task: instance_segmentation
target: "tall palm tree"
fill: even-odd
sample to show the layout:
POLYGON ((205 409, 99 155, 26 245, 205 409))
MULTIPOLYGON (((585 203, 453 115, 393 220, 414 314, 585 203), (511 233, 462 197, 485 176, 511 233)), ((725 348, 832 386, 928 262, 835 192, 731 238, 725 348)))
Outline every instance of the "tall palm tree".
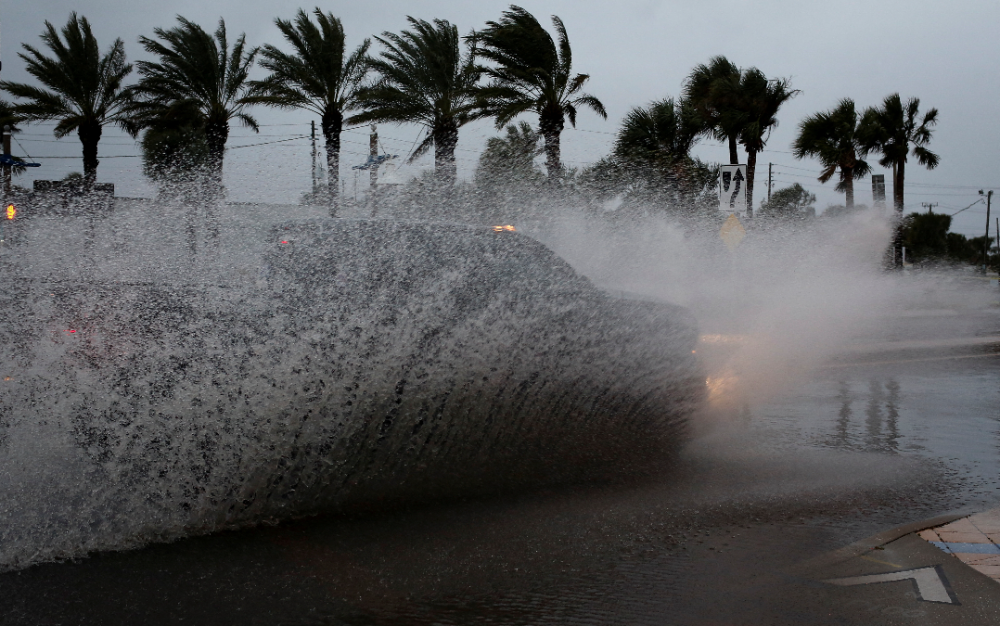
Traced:
POLYGON ((345 34, 341 20, 317 8, 313 11, 317 23, 312 22, 307 14, 300 9, 293 21, 276 19, 275 23, 295 53, 285 53, 269 43, 262 47, 260 65, 272 72, 265 80, 252 82, 252 94, 246 101, 284 108, 301 108, 315 112, 321 119, 321 128, 325 141, 328 172, 327 196, 331 205, 331 215, 336 216, 341 136, 345 112, 359 107, 358 94, 367 73, 366 57, 371 41, 367 38, 350 55, 346 57, 345 34))
POLYGON ((122 109, 128 100, 123 88, 123 82, 133 69, 127 62, 122 40, 117 38, 103 56, 87 19, 74 12, 60 32, 47 20, 41 38, 52 53, 51 58, 29 44, 22 44, 24 51, 18 55, 27 63, 26 70, 45 87, 2 81, 0 87, 25 102, 15 105, 15 113, 25 121, 58 121, 53 133, 58 138, 63 138, 75 130, 82 144, 85 187, 90 189, 96 180, 98 161, 98 146, 105 124, 115 123, 124 127, 128 123, 122 109))
POLYGON ((672 97, 652 102, 648 107, 635 107, 627 113, 618 132, 613 151, 617 157, 627 159, 664 162, 672 162, 688 157, 700 131, 694 112, 682 102, 678 104, 672 97))
POLYGON ((457 173, 455 154, 459 127, 476 118, 475 95, 480 73, 475 63, 475 44, 463 54, 460 47, 461 39, 455 26, 445 20, 435 19, 432 23, 407 16, 413 30, 405 30, 398 34, 387 32, 376 38, 385 48, 378 58, 368 58, 369 66, 380 75, 375 85, 359 90, 358 100, 365 110, 349 118, 348 123, 387 122, 421 124, 429 130, 428 134, 410 157, 411 162, 434 146, 435 172, 438 179, 447 184, 453 184, 457 173))
POLYGON ((743 120, 738 142, 743 145, 747 153, 747 205, 752 214, 755 167, 757 154, 763 150, 772 129, 778 126, 777 112, 786 101, 798 94, 799 90, 790 89, 789 79, 768 79, 758 68, 751 68, 742 71, 739 83, 735 86, 730 83, 722 83, 722 99, 734 102, 735 116, 743 120))
POLYGON ((728 143, 730 163, 736 165, 739 161, 737 144, 739 137, 745 123, 745 118, 735 108, 734 96, 738 95, 742 71, 724 56, 717 56, 710 59, 709 63, 696 66, 689 75, 684 84, 683 100, 695 113, 700 125, 701 133, 728 143))
POLYGON ((607 114, 603 105, 597 98, 581 91, 590 75, 572 73, 572 52, 565 26, 559 17, 551 16, 558 37, 558 44, 529 12, 513 4, 498 22, 488 21, 486 30, 469 36, 482 46, 479 55, 495 65, 481 68, 491 80, 481 93, 481 108, 484 115, 495 117, 497 130, 502 128, 520 114, 533 111, 539 115, 539 130, 545 140, 546 164, 550 180, 556 180, 562 172, 560 140, 566 118, 574 128, 578 107, 588 107, 606 120, 607 114))
POLYGON ((854 180, 863 178, 871 173, 871 167, 859 156, 863 151, 858 132, 858 116, 853 99, 844 98, 834 109, 807 117, 800 124, 799 133, 793 144, 793 152, 796 158, 802 159, 808 156, 817 158, 824 167, 818 179, 821 183, 828 182, 839 170, 839 180, 836 190, 846 193, 846 207, 851 210, 854 206, 854 180))
POLYGON ((247 113, 249 85, 248 74, 255 61, 257 49, 247 47, 243 33, 229 48, 224 20, 220 20, 214 36, 182 16, 178 16, 179 26, 169 29, 155 28, 154 32, 160 41, 141 36, 139 42, 147 52, 159 58, 159 62, 137 61, 140 82, 128 90, 133 101, 128 111, 132 121, 131 131, 136 135, 140 129, 155 126, 161 119, 189 116, 191 125, 202 127, 207 141, 209 169, 218 192, 221 188, 224 154, 232 120, 237 120, 257 132, 259 128, 256 120, 247 113))
POLYGON ((485 187, 498 184, 509 185, 513 182, 520 183, 534 183, 545 177, 535 163, 535 158, 543 153, 541 135, 524 120, 517 124, 509 123, 505 129, 506 136, 488 138, 484 149, 480 156, 476 173, 476 184, 485 187))
POLYGON ((905 167, 909 154, 915 157, 918 163, 932 170, 939 164, 939 157, 926 148, 932 136, 931 127, 937 123, 938 109, 932 108, 918 121, 920 100, 912 97, 904 104, 897 93, 885 97, 882 108, 868 108, 862 116, 859 133, 864 154, 875 151, 881 153, 880 166, 893 169, 893 195, 895 211, 901 216, 904 209, 904 193, 905 167))
POLYGON ((689 191, 693 171, 702 165, 691 158, 690 152, 702 130, 699 114, 683 101, 678 103, 672 97, 650 103, 647 107, 635 107, 627 113, 618 132, 613 149, 614 156, 627 166, 663 176, 674 186, 689 191))

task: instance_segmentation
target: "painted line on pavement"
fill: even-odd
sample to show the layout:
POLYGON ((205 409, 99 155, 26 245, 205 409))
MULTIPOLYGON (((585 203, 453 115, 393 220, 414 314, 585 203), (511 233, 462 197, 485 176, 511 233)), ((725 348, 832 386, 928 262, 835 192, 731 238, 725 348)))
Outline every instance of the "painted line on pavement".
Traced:
POLYGON ((1000 554, 1000 546, 992 543, 975 543, 928 541, 933 545, 948 553, 987 554, 1000 554))
POLYGON ((856 586, 908 580, 912 580, 916 588, 919 599, 928 602, 955 604, 961 604, 954 594, 940 565, 880 574, 830 579, 821 582, 841 586, 856 586))

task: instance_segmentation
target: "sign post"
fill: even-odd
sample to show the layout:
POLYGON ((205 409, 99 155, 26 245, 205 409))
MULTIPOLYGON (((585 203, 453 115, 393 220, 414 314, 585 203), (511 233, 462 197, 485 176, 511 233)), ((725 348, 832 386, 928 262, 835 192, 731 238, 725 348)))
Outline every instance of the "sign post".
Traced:
POLYGON ((731 252, 735 250, 745 236, 746 232, 739 220, 735 214, 730 214, 729 218, 725 222, 720 230, 719 235, 731 252))
POLYGON ((718 193, 719 197, 719 210, 724 213, 747 216, 747 167, 744 163, 739 165, 721 165, 720 169, 718 193))

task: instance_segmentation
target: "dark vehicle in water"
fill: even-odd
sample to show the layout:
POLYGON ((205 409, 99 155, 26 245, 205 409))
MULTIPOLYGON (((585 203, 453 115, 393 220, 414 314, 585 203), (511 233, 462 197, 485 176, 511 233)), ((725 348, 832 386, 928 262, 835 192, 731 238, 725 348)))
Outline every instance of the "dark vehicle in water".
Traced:
POLYGON ((518 233, 457 225, 340 219, 290 222, 273 226, 253 269, 241 281, 202 274, 178 276, 174 282, 86 280, 84 272, 68 280, 53 270, 5 277, 0 301, 7 312, 0 326, 5 382, 0 389, 0 429, 7 433, 42 420, 72 441, 75 463, 119 523, 170 535, 170 529, 211 529, 324 510, 357 510, 420 499, 502 491, 523 487, 619 476, 649 470, 683 440, 686 419, 702 397, 705 383, 692 353, 697 336, 692 318, 680 307, 611 297, 598 290, 543 245, 518 233))

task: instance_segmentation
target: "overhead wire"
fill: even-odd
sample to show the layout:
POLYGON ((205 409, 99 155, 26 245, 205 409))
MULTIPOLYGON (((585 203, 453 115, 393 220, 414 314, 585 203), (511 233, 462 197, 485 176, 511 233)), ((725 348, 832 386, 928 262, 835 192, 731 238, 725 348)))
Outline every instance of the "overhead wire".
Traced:
MULTIPOLYGON (((912 189, 928 190, 926 193, 911 193, 907 195, 926 197, 959 197, 969 195, 964 193, 944 193, 936 190, 978 190, 989 185, 956 185, 932 183, 917 183, 913 182, 906 185, 912 189)), ((291 136, 271 134, 237 135, 233 138, 270 137, 282 137, 271 141, 258 142, 227 147, 226 151, 311 139, 310 135, 299 135, 291 136)), ((801 179, 816 178, 805 174, 800 174, 795 172, 805 172, 818 175, 821 171, 805 167, 774 163, 776 176, 771 179, 777 182, 803 182, 782 180, 778 176, 783 176, 801 179), (781 172, 781 170, 796 170, 793 172, 781 172)), ((379 144, 382 152, 389 153, 382 140, 409 144, 407 159, 411 156, 417 144, 427 131, 422 128, 414 141, 388 136, 379 135, 379 144)), ((46 133, 23 133, 19 134, 29 142, 60 143, 55 139, 42 139, 46 133)), ((52 155, 48 156, 31 157, 21 142, 14 137, 17 144, 30 158, 45 159, 79 159, 79 156, 52 155)), ((469 128, 465 131, 479 137, 496 136, 494 129, 469 128)), ((297 127, 310 126, 310 123, 281 123, 277 124, 261 124, 260 127, 297 127)), ((572 131, 612 136, 616 133, 582 128, 568 127, 572 131)), ((123 155, 101 155, 101 159, 141 158, 141 154, 125 154, 123 155)), ((104 141, 102 145, 120 146, 135 145, 135 142, 124 142, 104 141)), ((563 162, 579 165, 589 165, 593 160, 582 161, 563 158, 563 162)), ((364 128, 367 124, 346 127, 341 132, 348 133, 364 128)), ((482 150, 456 147, 456 151, 468 153, 480 154, 482 150)), ((771 152, 785 154, 794 154, 790 152, 765 148, 760 154, 771 152)), ((807 183, 803 186, 814 189, 829 189, 825 186, 807 183)), ((367 144, 343 138, 342 143, 361 145, 367 144)), ((476 159, 457 158, 460 163, 474 163, 476 159)), ((364 156, 368 153, 343 150, 344 153, 364 156)))

